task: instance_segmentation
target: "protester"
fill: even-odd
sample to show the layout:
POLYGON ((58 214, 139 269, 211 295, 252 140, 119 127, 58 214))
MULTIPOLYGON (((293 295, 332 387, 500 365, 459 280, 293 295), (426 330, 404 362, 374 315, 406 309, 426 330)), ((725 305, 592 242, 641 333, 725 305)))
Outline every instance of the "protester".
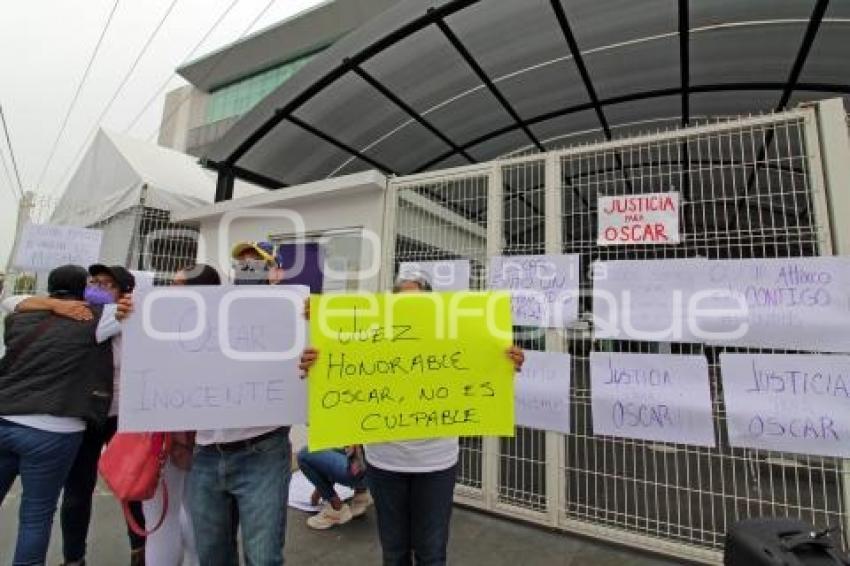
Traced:
MULTIPOLYGON (((78 452, 64 485, 60 510, 60 518, 63 541, 64 566, 85 565, 86 545, 92 510, 92 498, 97 480, 97 466, 103 447, 114 435, 117 429, 118 399, 118 388, 120 381, 121 335, 117 333, 112 339, 113 365, 113 396, 108 418, 104 426, 88 423, 78 452)), ((108 266, 97 264, 89 267, 90 279, 84 297, 86 302, 55 299, 50 297, 12 296, 3 301, 2 308, 8 312, 50 311, 57 315, 77 320, 90 320, 93 314, 87 305, 103 305, 117 303, 122 295, 132 293, 135 287, 135 277, 122 266, 108 266)), ((144 566, 144 553, 145 539, 127 528, 131 551, 130 566, 144 566)), ((144 526, 141 502, 132 502, 129 507, 136 521, 144 526)))
POLYGON ((311 503, 316 506, 321 500, 323 504, 319 513, 307 519, 307 525, 313 529, 323 530, 347 523, 353 518, 359 517, 365 514, 372 501, 367 489, 365 479, 365 465, 361 446, 351 446, 344 449, 309 452, 306 447, 298 453, 299 468, 305 476, 314 486, 315 490, 311 498, 311 503), (335 484, 343 485, 354 489, 354 495, 350 504, 342 501, 334 488, 335 484))
POLYGON ((239 285, 263 285, 279 283, 283 276, 283 272, 279 267, 274 255, 274 246, 268 242, 252 242, 240 242, 233 247, 231 255, 234 262, 234 269, 235 273, 234 284, 239 285))
MULTIPOLYGON (((447 548, 460 441, 455 437, 365 445, 367 465, 367 482, 373 498, 377 514, 379 537, 385 566, 437 566, 446 564, 447 548)), ((426 292, 432 290, 429 279, 424 274, 413 274, 397 280, 393 292, 426 292)), ((319 353, 313 348, 307 348, 302 356, 300 367, 306 373, 315 363, 319 353)), ((519 347, 511 346, 506 353, 518 372, 524 363, 524 353, 519 347)))
POLYGON ((59 312, 78 313, 73 318, 56 316, 53 311, 15 312, 5 319, 6 354, 0 362, 0 464, 0 504, 4 499, 16 477, 21 474, 23 491, 20 505, 18 533, 14 564, 44 564, 53 518, 60 492, 74 463, 89 422, 102 427, 107 419, 112 397, 114 367, 110 339, 120 332, 118 320, 129 313, 133 303, 125 297, 120 305, 80 304, 92 291, 87 288, 88 273, 80 266, 66 265, 55 269, 48 275, 48 291, 52 299, 77 302, 73 306, 57 308, 59 312))
MULTIPOLYGON (((240 522, 245 563, 254 566, 282 566, 286 526, 286 512, 291 472, 291 449, 289 439, 289 427, 254 427, 250 428, 197 431, 196 446, 189 478, 189 500, 199 559, 204 566, 235 566, 239 564, 235 536, 235 521, 240 522), (238 509, 234 514, 233 501, 238 509)), ((239 244, 233 251, 237 284, 268 284, 274 282, 274 257, 258 243, 239 244)))
MULTIPOLYGON (((200 564, 195 542, 195 534, 189 504, 189 494, 186 484, 188 475, 192 465, 192 454, 195 436, 193 432, 171 432, 171 451, 163 467, 162 475, 168 495, 165 519, 160 527, 148 536, 146 552, 148 565, 157 566, 194 566, 200 564)), ((178 271, 171 282, 175 286, 220 285, 220 277, 215 269, 206 265, 198 265, 178 271)), ((156 524, 161 516, 165 500, 161 484, 154 497, 143 503, 146 524, 156 524)))

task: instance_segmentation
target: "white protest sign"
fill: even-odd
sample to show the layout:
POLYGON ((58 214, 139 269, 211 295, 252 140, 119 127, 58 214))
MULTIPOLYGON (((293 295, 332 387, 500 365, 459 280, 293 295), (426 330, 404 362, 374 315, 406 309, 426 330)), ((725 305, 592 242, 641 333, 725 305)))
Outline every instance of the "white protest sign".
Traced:
POLYGON ((629 339, 668 342, 701 342, 710 344, 841 352, 850 352, 850 257, 809 257, 730 260, 683 259, 677 260, 597 262, 593 267, 594 291, 594 325, 597 338, 629 339))
POLYGON ((135 279, 135 289, 138 290, 148 289, 154 287, 155 277, 155 272, 149 271, 129 270, 135 279))
POLYGON ((402 262, 399 267, 399 277, 421 274, 426 275, 430 280, 434 291, 461 291, 470 289, 470 260, 456 260, 424 261, 418 262, 402 262))
POLYGON ((680 201, 678 192, 667 192, 638 195, 607 196, 598 198, 598 231, 597 244, 601 246, 612 245, 655 244, 674 244, 680 242, 679 227, 679 219, 680 201))
POLYGON ((695 291, 704 283, 706 259, 684 259, 679 260, 635 260, 596 262, 592 265, 594 333, 596 338, 623 339, 670 342, 699 342, 691 327, 686 308, 695 291))
POLYGON ((86 267, 97 262, 99 257, 103 232, 99 230, 67 226, 61 226, 46 224, 26 224, 23 229, 15 257, 14 265, 21 270, 29 270, 38 272, 51 270, 62 265, 73 264, 86 267))
POLYGON ((580 276, 580 256, 576 254, 563 255, 496 256, 491 259, 489 271, 489 288, 511 290, 513 319, 515 325, 554 328, 562 328, 577 320, 580 276))
POLYGON ((593 434, 711 447, 715 446, 708 368, 705 356, 695 356, 593 352, 590 357, 593 434))
POLYGON ((726 408, 729 441, 732 446, 843 458, 850 458, 850 356, 822 355, 783 355, 722 353, 720 358, 724 400, 726 408))
POLYGON ((571 359, 569 354, 549 352, 526 351, 522 370, 515 380, 515 418, 518 425, 536 429, 553 431, 568 434, 570 430, 570 411, 571 359))
POLYGON ((707 342, 715 344, 838 352, 850 352, 850 257, 802 257, 775 259, 751 259, 735 261, 708 262, 707 287, 723 289, 747 306, 746 333, 736 339, 731 332, 741 321, 733 317, 722 319, 706 320, 703 326, 711 330, 720 330, 707 342))
POLYGON ((119 429, 123 431, 164 431, 235 428, 303 424, 306 420, 306 384, 299 378, 298 361, 306 343, 307 325, 303 315, 308 288, 300 286, 195 286, 158 288, 140 291, 135 298, 135 313, 125 321, 121 375, 119 429))

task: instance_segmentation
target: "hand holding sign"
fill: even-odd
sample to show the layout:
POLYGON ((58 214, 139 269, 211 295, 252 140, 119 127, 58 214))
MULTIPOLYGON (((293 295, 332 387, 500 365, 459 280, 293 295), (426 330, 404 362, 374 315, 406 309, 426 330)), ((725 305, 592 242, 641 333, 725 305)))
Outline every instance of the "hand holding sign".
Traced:
POLYGON ((296 286, 252 287, 200 287, 190 288, 159 288, 137 293, 138 312, 125 322, 122 367, 120 429, 128 431, 159 431, 276 426, 305 423, 306 419, 306 387, 298 377, 298 352, 302 352, 306 338, 306 325, 301 312, 308 288, 296 286))
POLYGON ((521 365, 524 356, 520 350, 511 348, 510 302, 507 293, 451 293, 404 293, 392 295, 329 295, 312 298, 311 335, 315 349, 306 350, 301 361, 301 369, 310 370, 309 391, 309 444, 313 450, 349 444, 481 434, 513 435, 513 368, 521 365))

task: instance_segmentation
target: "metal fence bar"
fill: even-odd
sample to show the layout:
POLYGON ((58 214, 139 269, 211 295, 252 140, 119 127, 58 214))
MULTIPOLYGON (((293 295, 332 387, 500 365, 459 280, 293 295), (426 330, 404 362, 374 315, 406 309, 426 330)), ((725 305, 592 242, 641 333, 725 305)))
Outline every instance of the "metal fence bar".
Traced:
MULTIPOLYGON (((670 344, 594 340, 589 325, 584 322, 562 332, 546 334, 544 343, 525 342, 525 347, 568 351, 572 357, 573 391, 572 434, 562 435, 518 428, 515 439, 481 441, 463 452, 478 455, 481 471, 477 504, 497 513, 563 528, 685 558, 712 563, 718 561, 728 525, 739 518, 762 514, 799 516, 819 526, 836 525, 848 532, 848 492, 842 488, 850 477, 847 463, 834 459, 739 449, 728 446, 718 358, 723 351, 783 351, 708 347, 698 344, 670 344), (718 445, 716 449, 594 436, 590 416, 589 355, 592 350, 653 353, 704 354, 708 359, 718 445)), ((473 223, 482 221, 464 207, 464 198, 440 188, 482 175, 486 166, 492 168, 486 199, 486 258, 499 254, 578 253, 582 260, 580 308, 585 321, 591 307, 588 265, 595 260, 701 257, 714 259, 809 256, 829 254, 829 200, 825 195, 816 117, 812 109, 801 108, 793 111, 708 124, 465 167, 394 179, 401 191, 417 190, 449 214, 473 223), (597 247, 596 242, 596 202, 601 195, 659 192, 676 189, 682 193, 682 243, 676 246, 597 247), (759 157, 757 149, 771 130, 776 137, 770 151, 759 157), (752 185, 747 184, 747 171, 756 171, 752 185)), ((396 263, 412 252, 396 246, 396 263)), ((468 478, 461 477, 459 495, 466 494, 468 478)), ((465 250, 444 248, 442 253, 463 254, 465 250)), ((442 230, 452 232, 452 222, 445 221, 442 230)), ((412 227, 396 225, 399 235, 412 227)))

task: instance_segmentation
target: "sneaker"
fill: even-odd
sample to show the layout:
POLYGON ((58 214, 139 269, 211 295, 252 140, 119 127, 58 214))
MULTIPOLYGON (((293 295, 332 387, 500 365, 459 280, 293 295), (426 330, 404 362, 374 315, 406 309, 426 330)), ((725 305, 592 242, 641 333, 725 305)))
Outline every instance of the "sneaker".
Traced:
POLYGON ((325 503, 319 513, 307 519, 307 525, 313 529, 324 530, 349 522, 352 518, 352 511, 348 504, 343 504, 340 510, 334 510, 330 503, 325 503))
POLYGON ((368 491, 355 493, 354 497, 350 501, 351 511, 354 518, 364 515, 373 502, 372 498, 368 491))

